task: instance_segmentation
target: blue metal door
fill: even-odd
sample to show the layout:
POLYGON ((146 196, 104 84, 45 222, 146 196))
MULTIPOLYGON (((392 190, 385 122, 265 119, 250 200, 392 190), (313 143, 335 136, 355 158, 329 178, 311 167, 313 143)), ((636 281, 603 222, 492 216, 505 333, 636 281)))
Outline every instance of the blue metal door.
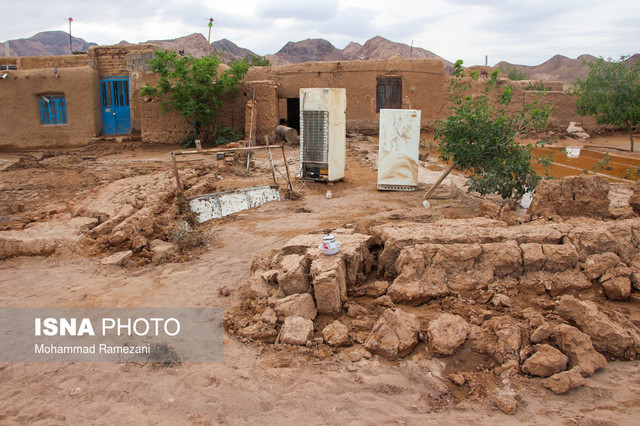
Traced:
POLYGON ((100 88, 102 108, 102 118, 103 128, 102 133, 105 135, 112 135, 129 134, 131 131, 131 122, 129 92, 129 82, 128 77, 109 77, 101 80, 100 84, 100 88))

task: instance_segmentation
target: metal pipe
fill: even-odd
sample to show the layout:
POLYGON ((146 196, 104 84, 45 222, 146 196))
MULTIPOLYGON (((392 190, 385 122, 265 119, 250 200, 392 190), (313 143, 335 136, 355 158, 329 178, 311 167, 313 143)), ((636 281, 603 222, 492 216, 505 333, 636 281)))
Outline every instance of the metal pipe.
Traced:
POLYGON ((276 134, 285 141, 291 144, 295 144, 299 143, 298 135, 297 131, 293 128, 281 125, 278 125, 275 130, 276 134))

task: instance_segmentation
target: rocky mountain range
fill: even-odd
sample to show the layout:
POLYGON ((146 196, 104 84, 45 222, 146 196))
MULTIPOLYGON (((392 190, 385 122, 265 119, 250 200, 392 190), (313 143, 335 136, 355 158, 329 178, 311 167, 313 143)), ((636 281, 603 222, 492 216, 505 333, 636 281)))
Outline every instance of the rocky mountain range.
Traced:
MULTIPOLYGON (((362 44, 351 42, 343 49, 338 49, 325 39, 310 39, 294 42, 289 42, 276 53, 264 56, 274 65, 282 65, 312 61, 338 61, 388 59, 395 56, 406 58, 439 58, 443 60, 446 68, 452 67, 452 63, 425 49, 391 41, 377 35, 362 44)), ((531 66, 512 64, 503 61, 495 65, 506 73, 515 72, 521 76, 532 80, 555 81, 562 81, 567 88, 578 78, 586 78, 588 67, 582 66, 583 62, 595 58, 590 55, 582 55, 575 59, 557 55, 537 66, 531 66)), ((197 33, 169 40, 150 40, 143 43, 152 43, 167 49, 184 52, 184 54, 200 57, 214 51, 218 52, 225 61, 243 58, 256 54, 250 50, 238 46, 230 40, 223 39, 212 42, 210 47, 204 35, 197 33)), ((5 43, 5 49, 0 49, 0 56, 5 56, 7 42, 10 56, 26 56, 61 55, 69 53, 69 34, 63 31, 46 31, 24 39, 10 40, 5 43)), ((84 51, 95 44, 73 36, 73 50, 84 51)), ((631 63, 640 60, 640 53, 630 57, 631 63)), ((119 44, 132 44, 122 40, 119 44)))
POLYGON ((452 66, 451 62, 425 49, 391 41, 379 36, 370 39, 363 45, 353 42, 349 43, 344 49, 338 49, 329 42, 323 39, 309 39, 297 42, 289 42, 276 54, 264 56, 274 65, 281 65, 311 61, 335 61, 387 59, 398 55, 405 58, 440 58, 445 62, 445 66, 452 66))
MULTIPOLYGON (((530 80, 553 81, 559 81, 563 82, 565 89, 569 88, 578 78, 585 79, 587 76, 589 68, 583 64, 596 58, 592 55, 584 54, 575 59, 572 59, 562 55, 556 55, 547 61, 539 65, 534 66, 518 65, 503 61, 500 62, 494 66, 500 69, 507 74, 515 70, 520 76, 530 80)), ((629 58, 629 62, 632 64, 640 60, 640 54, 635 54, 629 58)))
MULTIPOLYGON (((69 33, 62 31, 45 31, 37 34, 31 37, 13 40, 9 40, 9 56, 32 56, 55 55, 61 55, 70 54, 69 37, 69 33)), ((98 45, 95 43, 91 43, 79 38, 72 36, 72 49, 75 51, 82 51, 86 52, 90 46, 98 45)), ((0 56, 6 56, 6 42, 4 47, 0 49, 0 56)))

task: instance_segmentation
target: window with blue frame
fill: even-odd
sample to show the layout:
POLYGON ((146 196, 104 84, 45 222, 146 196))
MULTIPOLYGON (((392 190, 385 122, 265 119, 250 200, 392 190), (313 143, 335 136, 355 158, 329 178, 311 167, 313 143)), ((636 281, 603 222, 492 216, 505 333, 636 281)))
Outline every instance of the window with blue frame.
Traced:
POLYGON ((61 94, 57 94, 53 95, 41 95, 39 99, 41 122, 42 125, 59 125, 68 123, 67 109, 65 96, 61 94))

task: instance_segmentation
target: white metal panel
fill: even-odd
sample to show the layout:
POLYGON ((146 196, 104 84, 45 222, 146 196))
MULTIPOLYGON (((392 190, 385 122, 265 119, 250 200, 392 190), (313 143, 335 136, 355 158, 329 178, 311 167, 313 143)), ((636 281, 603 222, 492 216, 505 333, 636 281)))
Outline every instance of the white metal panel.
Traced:
POLYGON ((271 186, 262 186, 256 187, 244 188, 234 191, 210 194, 194 197, 189 200, 189 205, 192 212, 196 213, 198 222, 202 223, 215 218, 219 218, 244 210, 256 207, 271 201, 280 201, 280 196, 277 187, 271 186))
POLYGON ((329 158, 328 177, 330 181, 340 180, 344 178, 344 172, 346 161, 346 89, 330 89, 329 130, 329 158))
POLYGON ((385 190, 415 190, 418 180, 418 163, 420 132, 420 122, 421 110, 389 109, 380 109, 379 145, 378 170, 378 189, 385 190))

